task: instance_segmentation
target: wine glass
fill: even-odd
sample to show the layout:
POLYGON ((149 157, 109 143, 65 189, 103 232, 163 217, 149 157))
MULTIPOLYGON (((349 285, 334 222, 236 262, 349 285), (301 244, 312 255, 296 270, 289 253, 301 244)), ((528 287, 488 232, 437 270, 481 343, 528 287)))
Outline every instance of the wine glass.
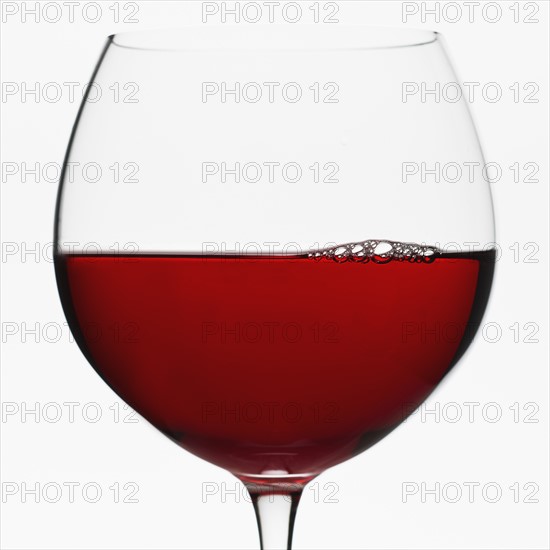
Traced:
POLYGON ((471 343, 488 300, 495 260, 492 204, 478 138, 465 101, 449 91, 456 80, 439 33, 362 27, 270 27, 207 27, 126 33, 109 36, 83 101, 70 139, 59 191, 55 227, 57 281, 66 317, 85 357, 112 389, 155 427, 186 450, 230 471, 247 485, 256 510, 262 549, 290 547, 295 513, 303 487, 321 472, 362 452, 386 436, 431 393, 471 343))

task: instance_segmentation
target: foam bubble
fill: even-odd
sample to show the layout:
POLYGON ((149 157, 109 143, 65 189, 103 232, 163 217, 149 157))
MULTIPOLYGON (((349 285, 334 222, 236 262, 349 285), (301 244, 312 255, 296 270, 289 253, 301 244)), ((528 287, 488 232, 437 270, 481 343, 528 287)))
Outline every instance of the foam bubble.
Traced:
POLYGON ((372 262, 379 264, 383 264, 393 261, 423 263, 430 263, 441 253, 436 247, 432 246, 413 243, 407 243, 385 240, 368 240, 360 242, 343 244, 330 248, 309 252, 308 257, 317 260, 327 259, 341 263, 347 262, 364 263, 372 262))

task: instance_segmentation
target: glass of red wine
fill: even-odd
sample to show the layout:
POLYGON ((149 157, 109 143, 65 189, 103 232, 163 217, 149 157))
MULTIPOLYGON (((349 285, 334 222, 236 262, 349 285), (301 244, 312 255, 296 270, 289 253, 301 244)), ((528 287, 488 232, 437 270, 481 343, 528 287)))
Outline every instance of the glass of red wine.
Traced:
POLYGON ((82 353, 110 387, 158 430, 185 449, 239 477, 250 491, 258 519, 262 549, 290 547, 295 513, 303 487, 323 471, 362 452, 385 437, 425 400, 468 348, 481 321, 491 286, 495 258, 492 202, 477 134, 440 37, 434 32, 334 26, 317 27, 269 26, 265 27, 211 27, 117 34, 109 37, 94 72, 71 135, 59 191, 55 227, 57 283, 65 313, 82 353))

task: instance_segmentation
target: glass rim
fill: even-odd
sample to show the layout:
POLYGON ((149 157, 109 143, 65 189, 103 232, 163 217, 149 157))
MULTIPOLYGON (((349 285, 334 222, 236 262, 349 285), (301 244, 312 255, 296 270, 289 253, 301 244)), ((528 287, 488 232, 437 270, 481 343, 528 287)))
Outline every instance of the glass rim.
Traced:
POLYGON ((430 30, 360 25, 304 25, 263 24, 256 26, 230 25, 193 25, 174 28, 162 28, 149 30, 131 31, 113 34, 108 37, 110 44, 126 49, 145 51, 176 52, 229 52, 233 51, 246 52, 270 51, 274 52, 297 51, 319 52, 324 51, 359 51, 418 47, 436 42, 442 37, 439 32, 430 30))

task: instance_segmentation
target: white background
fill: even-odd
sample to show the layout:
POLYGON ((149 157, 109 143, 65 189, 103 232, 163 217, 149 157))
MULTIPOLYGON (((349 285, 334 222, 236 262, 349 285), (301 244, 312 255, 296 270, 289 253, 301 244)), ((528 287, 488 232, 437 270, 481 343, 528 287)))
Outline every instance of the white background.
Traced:
MULTIPOLYGON (((513 2, 491 2, 503 11, 499 21, 489 22, 496 12, 475 7, 473 23, 469 21, 466 5, 459 21, 452 23, 456 10, 443 11, 440 18, 420 10, 436 8, 436 2, 339 2, 340 23, 431 28, 443 32, 461 81, 499 84, 504 92, 501 100, 491 104, 478 94, 471 106, 487 159, 503 166, 503 178, 493 185, 497 232, 502 254, 484 323, 489 324, 457 367, 425 404, 427 410, 438 406, 445 412, 439 420, 417 413, 375 448, 319 476, 316 492, 306 489, 297 517, 294 543, 296 549, 541 549, 548 548, 548 28, 548 2, 518 2, 520 22, 514 22, 513 2), (436 502, 433 495, 412 495, 403 503, 403 484, 460 484, 464 495, 455 504, 453 487, 436 502), (533 82, 539 86, 538 103, 515 102, 509 86, 533 82), (509 166, 534 162, 540 167, 534 183, 514 182, 509 166), (501 500, 491 503, 492 488, 484 498, 482 487, 489 482, 502 488, 501 500), (464 402, 480 402, 471 423, 464 402), (480 483, 469 503, 466 482, 480 483), (452 423, 457 410, 447 403, 461 403, 462 419, 452 423), (404 3, 419 12, 403 20, 404 3), (530 338, 525 323, 534 323, 539 331, 530 338), (509 487, 519 483, 519 503, 509 487), (519 423, 510 407, 519 403, 519 423), (503 418, 489 422, 500 406, 503 418), (528 412, 534 410, 535 422, 525 422, 528 412), (536 23, 523 22, 535 10, 536 23), (508 328, 519 322, 519 334, 508 328)), ((19 94, 2 97, 2 397, 4 412, 36 404, 77 402, 74 422, 70 422, 66 408, 59 422, 4 414, 2 420, 2 549, 193 549, 258 548, 254 512, 242 493, 222 495, 222 488, 235 489, 233 476, 181 450, 144 421, 125 423, 123 404, 90 368, 75 344, 71 343, 57 294, 52 263, 48 260, 57 183, 5 174, 6 163, 61 163, 79 103, 66 97, 52 103, 19 94), (71 503, 67 487, 58 503, 28 495, 23 503, 20 486, 79 482, 71 503), (136 503, 114 502, 113 483, 121 485, 121 499, 130 492, 122 487, 129 482, 137 484, 136 503), (83 405, 91 402, 101 405, 102 417, 96 424, 82 419, 83 405), (81 496, 84 483, 99 484, 103 496, 94 504, 81 496), (203 482, 217 483, 221 491, 205 500, 203 496, 203 482), (46 333, 22 335, 23 326, 33 328, 37 322, 46 333), (114 403, 121 408, 120 422, 114 422, 114 403), (38 255, 20 252, 37 247, 38 255), (57 325, 64 330, 56 342, 57 325)), ((71 24, 66 11, 58 23, 10 14, 15 2, 3 2, 1 80, 31 87, 36 83, 73 82, 86 83, 107 35, 120 31, 202 23, 200 2, 138 2, 137 23, 114 23, 113 1, 101 2, 102 15, 97 23, 85 22, 80 3, 71 24)), ((134 11, 122 1, 121 17, 134 11)))

